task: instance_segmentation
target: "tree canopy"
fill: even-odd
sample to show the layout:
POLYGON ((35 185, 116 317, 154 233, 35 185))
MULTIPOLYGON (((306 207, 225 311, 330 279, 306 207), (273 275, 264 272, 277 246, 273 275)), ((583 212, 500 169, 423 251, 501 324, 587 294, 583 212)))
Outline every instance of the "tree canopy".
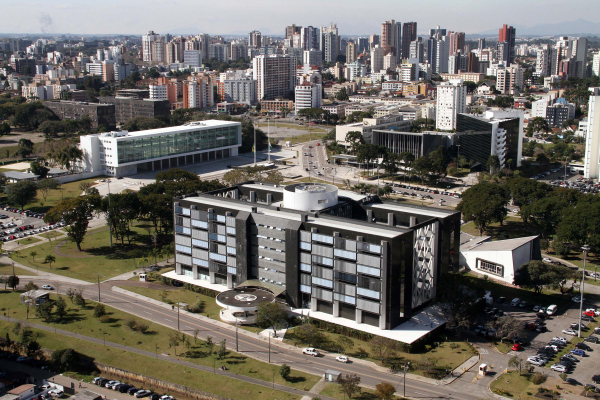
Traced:
POLYGON ((470 188, 463 193, 462 198, 456 209, 462 212, 465 220, 473 220, 481 235, 489 225, 494 222, 500 222, 502 223, 507 214, 505 206, 508 200, 508 196, 506 190, 502 186, 492 183, 483 182, 476 185, 470 188))

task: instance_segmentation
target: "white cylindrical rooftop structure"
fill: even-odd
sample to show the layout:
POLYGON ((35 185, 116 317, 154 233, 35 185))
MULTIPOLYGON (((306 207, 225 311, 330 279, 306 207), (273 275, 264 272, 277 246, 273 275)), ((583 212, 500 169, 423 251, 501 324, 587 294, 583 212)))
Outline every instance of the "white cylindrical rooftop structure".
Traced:
POLYGON ((305 211, 318 211, 338 204, 338 188, 333 185, 321 183, 302 183, 289 185, 284 188, 283 207, 296 210, 305 211))

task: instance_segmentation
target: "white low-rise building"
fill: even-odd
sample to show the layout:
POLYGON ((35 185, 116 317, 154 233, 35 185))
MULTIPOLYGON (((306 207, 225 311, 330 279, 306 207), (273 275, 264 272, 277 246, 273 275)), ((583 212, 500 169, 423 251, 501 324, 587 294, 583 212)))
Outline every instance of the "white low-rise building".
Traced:
POLYGON ((463 266, 476 273, 486 275, 491 278, 503 281, 510 284, 513 284, 516 271, 525 264, 532 260, 541 260, 541 253, 539 241, 539 236, 534 236, 504 240, 492 241, 489 236, 477 237, 462 233, 460 250, 459 265, 463 266))
POLYGON ((107 175, 118 176, 132 175, 144 171, 151 171, 174 168, 181 166, 211 161, 238 155, 238 150, 241 145, 241 123, 215 120, 208 120, 189 123, 179 126, 133 132, 119 131, 80 136, 80 147, 83 152, 83 159, 79 166, 83 172, 101 172, 107 175))
POLYGON ((306 82, 302 84, 295 87, 295 111, 297 112, 302 109, 313 108, 320 108, 322 100, 322 85, 318 84, 313 84, 306 82))

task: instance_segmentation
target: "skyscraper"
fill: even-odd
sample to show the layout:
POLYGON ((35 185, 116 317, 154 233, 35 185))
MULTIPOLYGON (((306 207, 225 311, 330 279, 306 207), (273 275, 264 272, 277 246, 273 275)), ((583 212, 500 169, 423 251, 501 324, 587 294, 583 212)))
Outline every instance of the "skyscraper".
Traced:
POLYGON ((287 26, 286 29, 286 39, 290 39, 292 38, 294 34, 300 34, 301 32, 302 27, 292 24, 291 26, 287 26))
POLYGON ((454 38, 454 50, 455 52, 459 51, 464 54, 465 54, 465 33, 463 32, 456 32, 454 38))
POLYGON ((371 50, 371 71, 372 73, 376 73, 380 72, 381 69, 383 69, 383 61, 385 53, 385 49, 379 46, 377 46, 371 50))
POLYGON ((356 43, 352 41, 348 41, 347 45, 346 46, 346 63, 353 63, 357 58, 357 47, 358 47, 356 43))
POLYGON ((255 31, 250 32, 248 38, 248 46, 250 47, 254 47, 258 48, 262 47, 261 32, 254 30, 255 31))
POLYGON ((149 31, 148 33, 142 36, 143 58, 143 62, 151 62, 153 57, 152 58, 153 52, 153 42, 154 42, 160 39, 160 35, 157 34, 153 31, 149 31))
POLYGON ((515 52, 515 45, 516 31, 514 27, 504 24, 502 28, 500 28, 499 33, 499 38, 498 43, 506 42, 508 47, 508 59, 504 60, 508 66, 514 62, 515 52))
POLYGON ((401 58, 410 58, 410 49, 411 43, 417 39, 417 22, 407 22, 403 24, 401 46, 401 58))
POLYGON ((456 129, 456 124, 457 114, 466 112, 466 87, 463 83, 463 79, 453 79, 448 82, 444 82, 437 86, 436 128, 442 130, 451 130, 456 129))
POLYGON ((301 44, 302 49, 306 50, 319 49, 319 39, 320 35, 319 28, 310 26, 306 27, 302 27, 300 32, 301 44))
POLYGON ((254 78, 257 82, 257 97, 259 101, 265 99, 273 99, 276 97, 284 97, 289 95, 294 88, 295 79, 294 79, 296 64, 295 58, 285 55, 259 55, 252 60, 253 64, 253 74, 254 78))
POLYGON ((481 50, 485 49, 487 45, 486 39, 484 38, 480 38, 478 41, 478 49, 481 50))
POLYGON ((336 62, 339 51, 340 46, 339 41, 338 29, 336 24, 332 23, 327 27, 322 27, 321 30, 322 37, 321 46, 320 50, 323 52, 323 59, 327 62, 336 62))
POLYGON ((410 44, 409 56, 405 58, 413 58, 418 59, 419 64, 424 62, 424 49, 423 42, 421 37, 418 37, 417 40, 412 41, 410 44))
POLYGON ((382 25, 381 40, 380 46, 384 49, 386 53, 391 52, 395 55, 397 60, 401 59, 400 52, 401 54, 401 48, 402 24, 393 20, 389 21, 385 21, 382 25))
POLYGON ((589 97, 588 110, 588 122, 587 131, 585 135, 584 171, 584 177, 587 179, 598 179, 600 175, 600 101, 600 87, 588 88, 591 93, 589 97))

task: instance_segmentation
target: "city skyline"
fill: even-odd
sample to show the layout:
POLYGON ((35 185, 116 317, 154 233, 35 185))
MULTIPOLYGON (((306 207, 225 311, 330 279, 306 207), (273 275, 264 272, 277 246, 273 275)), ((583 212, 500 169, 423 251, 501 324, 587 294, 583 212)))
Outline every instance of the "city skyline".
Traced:
MULTIPOLYGON (((554 12, 556 0, 523 2, 508 0, 500 8, 493 4, 459 0, 453 1, 453 8, 444 7, 445 3, 441 0, 431 0, 425 13, 422 3, 399 4, 390 0, 385 0, 365 16, 363 3, 356 1, 342 2, 338 0, 328 3, 329 8, 315 14, 314 9, 321 9, 322 3, 312 0, 308 0, 303 7, 293 12, 271 0, 263 0, 250 4, 228 1, 200 4, 187 0, 177 0, 168 3, 131 0, 124 2, 109 0, 100 7, 91 7, 96 3, 86 0, 68 4, 62 0, 51 0, 45 3, 29 2, 5 5, 3 9, 11 18, 3 21, 2 33, 89 34, 142 34, 152 29, 157 32, 176 34, 192 34, 203 32, 220 35, 242 35, 256 29, 267 35, 284 35, 285 26, 293 24, 301 26, 325 26, 332 22, 336 22, 342 35, 363 35, 381 32, 381 23, 386 20, 395 19, 401 22, 414 21, 418 22, 418 34, 423 34, 438 25, 450 30, 463 31, 469 34, 486 34, 492 36, 503 23, 516 27, 518 36, 521 29, 546 24, 558 24, 578 19, 554 12), (486 18, 477 18, 483 14, 486 18), (520 13, 513 13, 516 8, 520 13), (397 12, 392 11, 397 6, 397 12)), ((575 9, 586 9, 585 18, 589 21, 600 19, 600 13, 592 0, 575 0, 569 4, 575 9)), ((595 29, 598 24, 588 23, 595 29)))

